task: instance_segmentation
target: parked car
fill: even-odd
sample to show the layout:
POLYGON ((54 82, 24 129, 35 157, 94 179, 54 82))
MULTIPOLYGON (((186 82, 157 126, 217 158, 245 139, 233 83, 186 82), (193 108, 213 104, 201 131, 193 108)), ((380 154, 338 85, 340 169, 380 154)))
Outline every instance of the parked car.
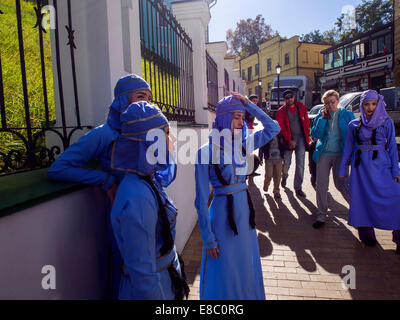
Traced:
MULTIPOLYGON (((353 112, 356 118, 360 116, 360 108, 359 110, 360 99, 362 92, 355 92, 351 93, 348 93, 340 97, 338 107, 342 107, 353 112)), ((313 107, 308 114, 310 121, 310 127, 312 127, 312 124, 314 120, 324 106, 324 104, 320 104, 313 107)))
POLYGON ((320 104, 315 106, 309 111, 308 115, 310 122, 310 128, 312 128, 312 125, 314 120, 319 113, 320 111, 324 106, 324 104, 320 104))

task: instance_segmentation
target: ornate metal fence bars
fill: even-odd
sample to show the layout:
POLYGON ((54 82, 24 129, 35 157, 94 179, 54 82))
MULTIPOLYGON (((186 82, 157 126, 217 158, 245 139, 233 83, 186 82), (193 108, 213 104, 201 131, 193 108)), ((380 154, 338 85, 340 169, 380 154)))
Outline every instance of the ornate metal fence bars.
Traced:
POLYGON ((74 52, 76 48, 74 41, 74 34, 71 11, 71 0, 67 0, 68 25, 60 29, 58 23, 57 0, 53 1, 55 17, 55 52, 58 87, 53 91, 53 70, 49 32, 44 29, 42 25, 43 18, 42 7, 48 1, 36 0, 28 2, 19 0, 3 0, 0 9, 1 38, 0 45, 0 114, 1 118, 0 137, 0 175, 47 167, 54 161, 56 155, 61 154, 61 145, 64 150, 69 146, 73 134, 78 130, 83 130, 80 119, 74 52), (65 111, 60 52, 59 32, 67 32, 69 41, 67 45, 70 49, 71 69, 73 81, 76 122, 71 126, 67 126, 65 111), (55 126, 55 114, 54 91, 58 92, 61 115, 61 126, 55 126), (44 137, 51 132, 60 140, 52 146, 44 137), (18 55, 9 53, 17 51, 18 55))
POLYGON ((143 76, 153 89, 153 102, 159 106, 168 118, 170 120, 184 122, 194 122, 194 114, 193 59, 192 40, 185 32, 173 15, 168 7, 164 4, 163 0, 139 0, 141 49, 142 55, 142 70, 143 76))
MULTIPOLYGON (((51 1, 54 17, 52 43, 50 41, 50 32, 44 28, 42 23, 47 17, 41 12, 48 0, 1 0, 0 7, 0 175, 48 167, 62 151, 70 145, 72 136, 78 131, 91 128, 82 125, 75 64, 75 35, 71 5, 71 0, 55 0, 51 1), (72 90, 69 95, 73 96, 73 102, 69 104, 65 98, 67 85, 72 90), (66 108, 72 108, 75 112, 71 120, 66 108), (57 10, 57 3, 65 5, 67 9, 57 10), (55 119, 55 99, 57 103, 57 127, 55 119), (61 51, 69 53, 67 62, 61 51), (67 21, 65 26, 59 25, 60 20, 67 21), (53 85, 53 70, 55 74, 55 87, 53 85), (63 77, 63 73, 72 75, 72 77, 63 77), (62 43, 64 36, 68 39, 66 43, 62 43)), ((169 119, 181 122, 194 122, 193 54, 192 41, 175 18, 163 0, 138 0, 140 10, 140 28, 143 76, 153 88, 153 101, 159 106, 169 119)))
POLYGON ((218 101, 218 68, 216 63, 208 53, 206 50, 207 72, 207 77, 208 99, 208 108, 211 110, 215 111, 218 101))

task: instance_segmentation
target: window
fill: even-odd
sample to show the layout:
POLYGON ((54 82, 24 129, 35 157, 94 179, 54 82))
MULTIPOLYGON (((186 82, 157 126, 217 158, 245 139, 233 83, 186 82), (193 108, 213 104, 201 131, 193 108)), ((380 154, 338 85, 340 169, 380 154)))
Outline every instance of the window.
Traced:
POLYGON ((246 80, 245 71, 246 70, 242 70, 242 80, 246 80))
POLYGON ((290 63, 289 53, 286 53, 285 56, 285 65, 289 65, 290 63))
POLYGON ((392 51, 392 35, 390 34, 385 36, 385 45, 386 53, 391 53, 392 51))
POLYGON ((268 59, 267 62, 267 71, 271 71, 272 69, 272 59, 268 59))
POLYGON ((272 88, 272 82, 269 82, 268 85, 268 92, 271 92, 272 88))
POLYGON ((383 53, 385 48, 385 38, 383 37, 381 37, 377 39, 377 43, 378 53, 383 53))
POLYGON ((224 70, 225 82, 225 87, 228 92, 229 92, 230 89, 229 84, 229 75, 226 69, 224 70))
POLYGON ((255 75, 259 75, 259 64, 256 64, 255 67, 255 75))
POLYGON ((249 94, 247 95, 251 96, 252 94, 252 88, 249 88, 248 92, 249 94))
POLYGON ((236 91, 236 84, 234 79, 233 82, 233 91, 236 91))
POLYGON ((304 50, 303 53, 303 63, 308 63, 309 62, 308 59, 308 51, 304 50))
POLYGON ((248 70, 248 81, 251 81, 252 79, 252 67, 249 67, 248 70))
POLYGON ((328 70, 334 68, 340 67, 343 66, 344 59, 343 58, 343 48, 339 48, 341 49, 338 49, 333 52, 328 53, 324 55, 324 70, 328 70))

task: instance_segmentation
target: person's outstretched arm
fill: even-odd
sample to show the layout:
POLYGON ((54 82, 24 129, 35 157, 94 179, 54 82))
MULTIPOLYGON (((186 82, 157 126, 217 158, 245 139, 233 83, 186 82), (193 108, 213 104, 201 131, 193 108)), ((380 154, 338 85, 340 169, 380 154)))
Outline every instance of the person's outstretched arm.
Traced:
POLYGON ((83 168, 89 161, 99 156, 107 151, 112 140, 118 137, 118 132, 107 131, 106 128, 99 127, 94 129, 82 137, 75 143, 65 150, 63 154, 49 167, 47 174, 49 179, 60 181, 75 182, 95 186, 101 186, 103 190, 107 190, 112 186, 115 181, 114 177, 106 172, 99 170, 88 168, 83 168))
POLYGON ((272 119, 263 111, 260 108, 240 94, 235 92, 231 92, 233 96, 242 102, 248 112, 253 115, 256 119, 260 121, 263 126, 262 130, 256 132, 247 138, 246 143, 247 152, 251 153, 253 151, 258 149, 266 144, 281 131, 281 129, 278 123, 272 119), (251 138, 254 143, 249 143, 251 138))

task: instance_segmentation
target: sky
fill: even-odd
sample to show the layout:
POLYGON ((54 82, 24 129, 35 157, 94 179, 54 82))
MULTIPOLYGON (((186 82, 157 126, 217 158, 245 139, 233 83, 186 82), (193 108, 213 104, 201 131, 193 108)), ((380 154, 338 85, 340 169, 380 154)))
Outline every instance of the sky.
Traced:
POLYGON ((274 31, 278 31, 280 35, 289 38, 293 36, 305 34, 318 29, 323 32, 333 28, 337 18, 341 16, 342 8, 349 5, 354 7, 361 4, 362 0, 260 0, 217 0, 217 4, 211 8, 211 19, 209 25, 209 42, 226 41, 226 31, 230 28, 234 31, 237 23, 242 19, 254 18, 260 13, 265 19, 265 23, 270 25, 274 31))

